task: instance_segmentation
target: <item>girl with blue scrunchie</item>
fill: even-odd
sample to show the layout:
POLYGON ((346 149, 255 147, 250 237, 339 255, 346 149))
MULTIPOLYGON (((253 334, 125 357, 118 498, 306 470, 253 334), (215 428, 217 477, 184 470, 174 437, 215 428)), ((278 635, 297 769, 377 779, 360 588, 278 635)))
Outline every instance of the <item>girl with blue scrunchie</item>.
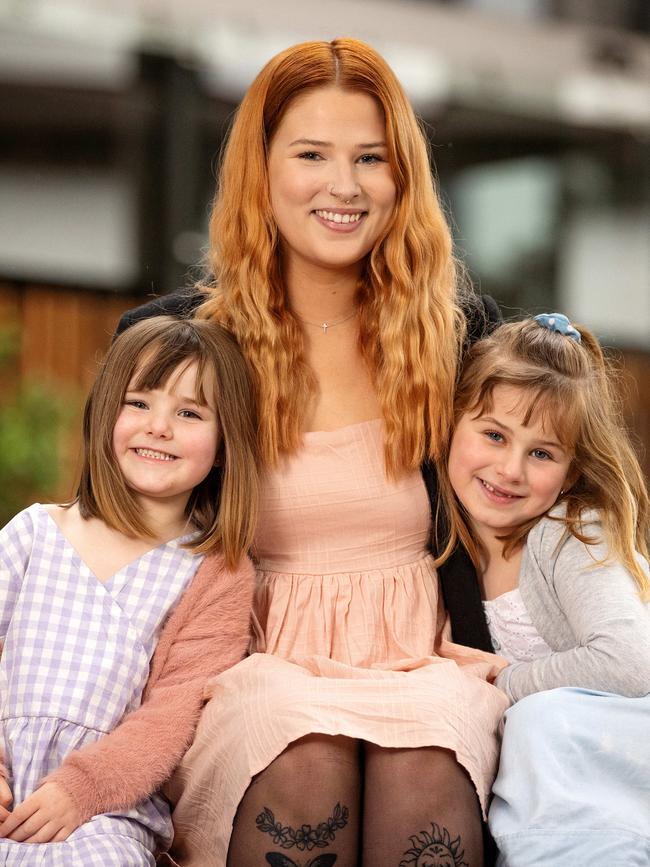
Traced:
POLYGON ((629 866, 650 864, 650 591, 650 507, 645 480, 620 419, 615 377, 595 337, 586 329, 573 327, 562 314, 547 314, 504 325, 469 349, 455 400, 455 429, 440 468, 441 488, 449 518, 441 562, 462 542, 470 553, 479 573, 485 612, 495 650, 510 663, 497 676, 496 683, 514 703, 506 713, 500 766, 488 821, 500 851, 498 864, 510 867, 571 867, 619 864, 629 866))

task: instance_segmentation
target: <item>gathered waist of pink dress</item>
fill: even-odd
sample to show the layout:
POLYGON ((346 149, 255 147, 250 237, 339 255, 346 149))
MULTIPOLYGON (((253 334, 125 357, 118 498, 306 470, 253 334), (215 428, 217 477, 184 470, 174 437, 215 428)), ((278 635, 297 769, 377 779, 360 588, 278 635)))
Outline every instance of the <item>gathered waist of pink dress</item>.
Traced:
POLYGON ((346 549, 321 551, 316 552, 313 558, 307 558, 304 551, 297 553, 290 552, 285 556, 256 558, 256 568, 258 575, 265 575, 269 577, 280 575, 290 576, 295 579, 316 580, 335 580, 339 577, 351 578, 362 574, 364 578, 381 580, 386 574, 408 570, 422 566, 433 572, 432 555, 420 546, 415 550, 405 546, 402 550, 396 552, 394 547, 385 552, 371 549, 364 551, 346 549))

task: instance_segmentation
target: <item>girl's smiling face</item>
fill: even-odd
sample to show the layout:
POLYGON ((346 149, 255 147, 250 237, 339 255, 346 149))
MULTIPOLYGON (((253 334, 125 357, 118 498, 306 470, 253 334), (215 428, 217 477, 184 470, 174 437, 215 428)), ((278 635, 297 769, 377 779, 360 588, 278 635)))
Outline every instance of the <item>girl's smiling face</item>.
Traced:
POLYGON ((463 414, 459 420, 452 438, 448 464, 449 479, 458 499, 469 516, 472 528, 487 546, 494 538, 545 514, 554 504, 565 484, 573 460, 569 450, 561 443, 553 430, 544 425, 545 419, 539 414, 533 414, 527 425, 524 424, 529 394, 518 388, 499 384, 493 391, 491 404, 486 410, 463 414))
POLYGON ((148 390, 136 390, 137 370, 127 389, 113 432, 113 447, 117 462, 127 484, 136 494, 143 505, 164 501, 178 505, 179 518, 183 513, 192 490, 207 477, 215 462, 219 440, 219 433, 215 407, 201 402, 197 396, 197 364, 193 361, 178 367, 161 387, 148 390))
POLYGON ((309 90, 297 96, 287 109, 271 141, 268 160, 269 189, 272 209, 281 236, 283 256, 290 266, 296 262, 337 269, 357 266, 368 253, 387 226, 395 206, 396 189, 388 157, 384 119, 378 103, 366 93, 328 86, 309 90))

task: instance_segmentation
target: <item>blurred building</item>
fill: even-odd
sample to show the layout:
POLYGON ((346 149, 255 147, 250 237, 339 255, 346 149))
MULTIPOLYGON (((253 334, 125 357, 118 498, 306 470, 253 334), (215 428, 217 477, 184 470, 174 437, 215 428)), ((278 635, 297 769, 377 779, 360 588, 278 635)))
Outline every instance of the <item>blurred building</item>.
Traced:
POLYGON ((238 100, 262 64, 281 48, 301 40, 349 35, 369 41, 392 63, 427 127, 436 170, 461 252, 476 283, 513 311, 558 308, 595 329, 604 341, 626 350, 639 380, 635 419, 644 436, 650 439, 650 397, 646 383, 650 353, 650 4, 645 0, 367 0, 301 1, 211 0, 0 0, 0 285, 13 310, 30 287, 39 287, 29 320, 33 324, 50 310, 49 338, 42 329, 22 355, 31 360, 48 340, 52 354, 60 344, 61 319, 85 297, 111 311, 109 319, 78 317, 79 359, 108 331, 117 311, 150 294, 168 292, 193 281, 206 243, 206 225, 219 149, 238 100))
POLYGON ((645 0, 475 0, 442 3, 377 0, 296 4, 281 0, 266 5, 248 0, 175 4, 161 0, 7 1, 0 6, 0 278, 105 288, 112 291, 167 292, 185 281, 205 242, 206 211, 212 194, 214 161, 231 114, 254 73, 278 49, 301 39, 352 35, 367 39, 384 53, 396 69, 429 129, 435 163, 456 229, 459 246, 480 286, 513 307, 562 307, 621 344, 650 346, 650 7, 645 0))

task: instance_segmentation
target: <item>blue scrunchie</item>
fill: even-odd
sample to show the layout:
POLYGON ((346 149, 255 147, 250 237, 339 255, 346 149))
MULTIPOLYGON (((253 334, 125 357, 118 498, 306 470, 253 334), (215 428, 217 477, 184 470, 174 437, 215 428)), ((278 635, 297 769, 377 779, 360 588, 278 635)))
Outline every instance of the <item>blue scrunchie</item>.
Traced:
POLYGON ((549 314, 540 314, 534 317, 534 320, 542 327, 554 332, 562 334, 570 338, 576 342, 581 344, 581 336, 578 330, 572 325, 564 314, 558 313, 551 313, 549 314))

